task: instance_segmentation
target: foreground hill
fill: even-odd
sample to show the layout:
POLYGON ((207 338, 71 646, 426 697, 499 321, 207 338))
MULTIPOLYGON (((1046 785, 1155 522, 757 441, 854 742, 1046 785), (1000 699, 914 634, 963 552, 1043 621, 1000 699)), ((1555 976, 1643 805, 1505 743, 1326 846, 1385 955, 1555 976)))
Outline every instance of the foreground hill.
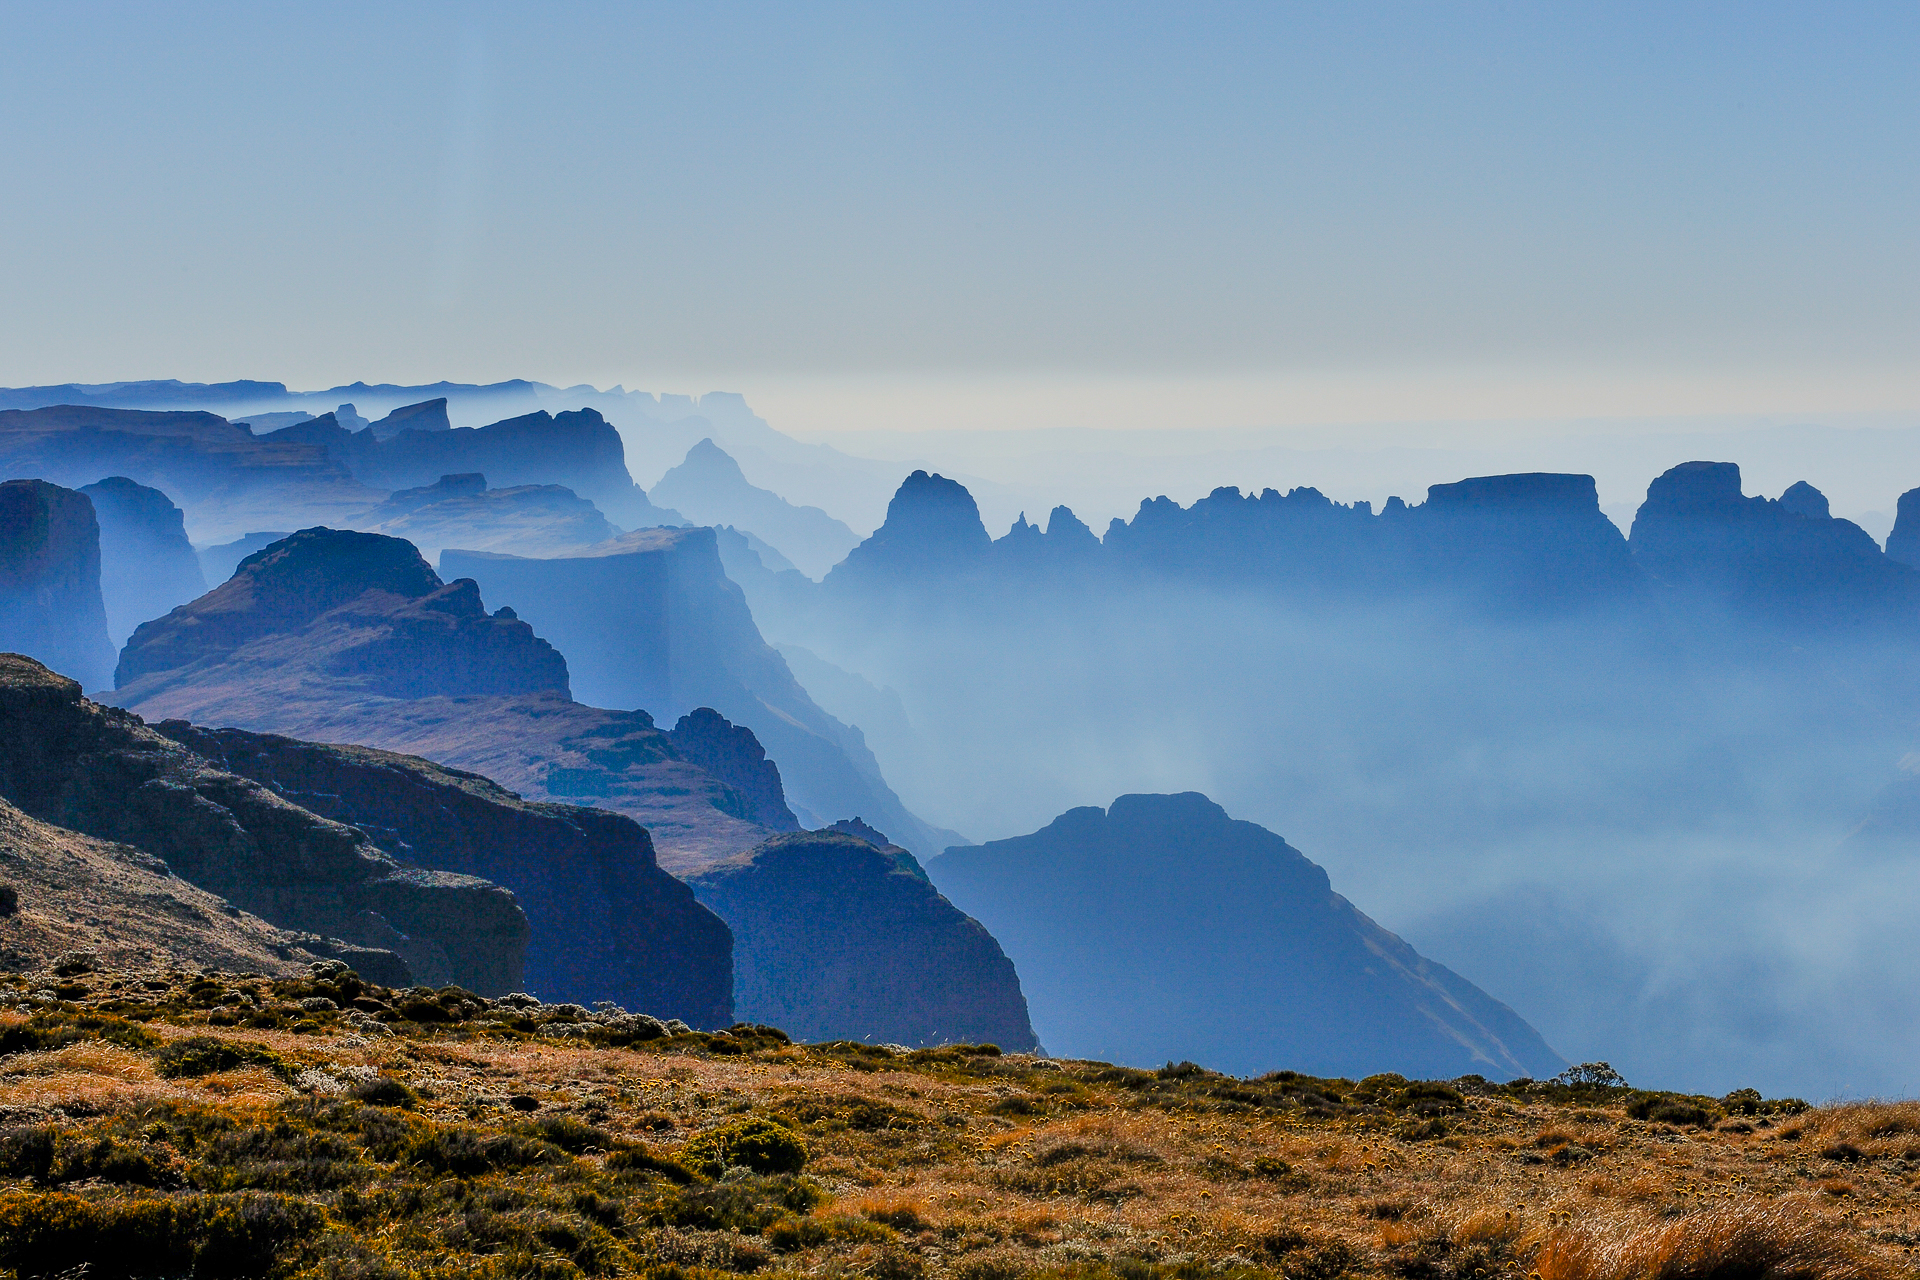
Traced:
POLYGON ((1334 893, 1325 871, 1267 829, 1239 820, 1200 794, 1120 796, 1108 809, 1075 808, 1032 835, 948 850, 927 868, 942 892, 993 932, 1018 966, 1042 1041, 1057 1051, 1144 1066, 1188 1055, 1239 1072, 1260 1072, 1285 1063, 1328 1074, 1399 1069, 1428 1075, 1550 1076, 1565 1064, 1521 1017, 1454 973, 1425 958, 1334 893))
POLYGON ((1904 1166, 1920 1149, 1920 1110, 1909 1104, 1816 1108, 1743 1091, 1721 1099, 1640 1092, 1590 1066, 1568 1083, 1317 1079, 1288 1072, 1242 1081, 1184 1064, 1153 1072, 962 1046, 906 1052, 842 1043, 803 1046, 764 1026, 692 1034, 635 1013, 373 987, 333 964, 298 978, 156 969, 0 976, 0 1098, 13 1125, 0 1138, 0 1265, 25 1275, 152 1276, 704 1276, 747 1273, 953 1280, 1399 1277, 1410 1280, 1537 1275, 1542 1280, 1897 1280, 1920 1222, 1904 1166))

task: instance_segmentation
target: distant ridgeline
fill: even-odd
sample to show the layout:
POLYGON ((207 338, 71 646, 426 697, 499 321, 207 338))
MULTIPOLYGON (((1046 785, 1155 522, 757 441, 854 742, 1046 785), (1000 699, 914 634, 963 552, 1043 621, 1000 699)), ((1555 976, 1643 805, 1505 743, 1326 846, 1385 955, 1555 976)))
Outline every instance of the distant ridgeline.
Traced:
POLYGON ((1430 487, 1425 503, 1411 506, 1394 497, 1376 514, 1368 503, 1337 504, 1310 487, 1248 495, 1228 486, 1185 508, 1165 497, 1144 501, 1132 521, 1113 520, 1101 539, 1065 506, 1054 508, 1044 529, 1021 518, 1003 538, 991 539, 966 488, 951 479, 917 470, 899 487, 882 527, 857 547, 812 592, 798 574, 761 571, 737 552, 728 564, 755 604, 776 612, 813 607, 916 611, 999 596, 1010 589, 1161 581, 1271 590, 1332 603, 1393 597, 1421 598, 1531 614, 1684 597, 1798 626, 1847 626, 1920 617, 1920 489, 1906 495, 1886 553, 1856 524, 1831 517, 1820 493, 1802 482, 1778 499, 1742 496, 1736 464, 1695 462, 1672 468, 1653 483, 1628 538, 1601 512, 1591 476, 1541 473, 1483 477, 1430 487))

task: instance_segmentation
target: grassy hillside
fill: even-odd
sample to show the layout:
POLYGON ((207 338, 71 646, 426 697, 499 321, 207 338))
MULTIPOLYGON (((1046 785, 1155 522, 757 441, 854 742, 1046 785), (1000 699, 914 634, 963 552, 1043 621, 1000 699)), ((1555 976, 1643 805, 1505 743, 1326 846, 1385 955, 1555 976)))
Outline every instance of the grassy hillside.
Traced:
POLYGON ((552 1276, 645 1274, 663 1280, 735 1273, 955 1280, 1155 1280, 1233 1277, 1572 1280, 1875 1280, 1907 1275, 1920 1230, 1920 1104, 1816 1108, 1747 1094, 1696 1099, 1605 1085, 1320 1080, 1284 1073, 1245 1082, 1182 1065, 1155 1072, 1003 1054, 989 1045, 900 1052, 848 1043, 799 1047, 767 1027, 709 1036, 632 1015, 367 986, 335 964, 297 980, 179 972, 86 971, 82 959, 66 975, 0 975, 0 1194, 0 1271, 88 1276, 552 1276))

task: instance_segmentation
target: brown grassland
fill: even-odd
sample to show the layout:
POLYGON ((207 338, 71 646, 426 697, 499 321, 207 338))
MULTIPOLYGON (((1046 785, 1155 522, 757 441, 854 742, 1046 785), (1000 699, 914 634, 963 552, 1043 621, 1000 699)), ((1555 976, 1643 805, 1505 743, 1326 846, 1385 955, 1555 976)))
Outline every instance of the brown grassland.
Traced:
POLYGON ((0 976, 0 1146, 0 1275, 381 1277, 642 1275, 668 1280, 750 1273, 906 1280, 1129 1280, 1386 1277, 1414 1280, 1891 1280, 1911 1274, 1920 1227, 1920 1103, 1812 1107, 1746 1092, 1715 1100, 1592 1084, 1321 1080, 1287 1073, 1241 1081, 1183 1064, 1153 1071, 1004 1054, 987 1045, 908 1051, 846 1043, 798 1047, 767 1027, 663 1035, 650 1020, 480 999, 458 990, 391 992, 326 969, 313 979, 129 971, 0 976))

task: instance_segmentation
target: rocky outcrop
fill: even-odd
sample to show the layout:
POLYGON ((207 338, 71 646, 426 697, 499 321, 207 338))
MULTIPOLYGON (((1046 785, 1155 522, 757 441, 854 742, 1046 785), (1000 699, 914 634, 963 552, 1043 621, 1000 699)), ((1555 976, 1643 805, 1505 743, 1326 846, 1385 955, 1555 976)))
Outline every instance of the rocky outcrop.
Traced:
POLYGON ((665 718, 705 706, 748 728, 778 764, 785 794, 801 821, 816 825, 856 811, 873 817, 910 848, 939 848, 944 836, 909 813, 886 783, 858 731, 834 719, 817 706, 761 636, 739 588, 725 576, 712 528, 640 530, 574 555, 539 559, 449 549, 440 558, 445 572, 475 578, 489 598, 504 601, 567 654, 575 691, 585 701, 607 706, 646 707, 665 718))
POLYGON ((714 709, 702 707, 681 717, 668 737, 680 759, 697 765, 718 780, 739 792, 747 802, 749 819, 777 831, 799 830, 799 824, 786 802, 779 770, 751 731, 728 721, 714 709))
POLYGON ((695 894, 731 925, 735 937, 736 1013, 741 1019, 777 1025, 801 1042, 848 1039, 913 1046, 987 1042, 1023 1052, 1038 1048, 1014 966, 984 927, 958 910, 930 885, 907 850, 823 830, 777 836, 743 857, 719 864, 691 877, 695 894))
POLYGON ((160 491, 116 475, 81 488, 93 504, 100 531, 101 585, 110 637, 115 645, 123 644, 137 626, 203 594, 208 588, 197 556, 186 536, 182 512, 160 491))
POLYGON ((231 541, 195 548, 205 582, 210 586, 216 587, 226 582, 233 574, 241 563, 253 554, 291 535, 291 530, 251 532, 231 541))
POLYGON ((528 802, 483 777, 439 766, 420 758, 361 747, 324 745, 232 729, 207 730, 179 721, 162 721, 156 729, 222 768, 261 783, 286 800, 364 832, 377 847, 406 865, 482 878, 512 890, 531 926, 525 973, 527 988, 549 1000, 584 1003, 605 1000, 705 1028, 732 1024, 732 937, 720 919, 699 904, 686 886, 658 867, 648 833, 629 817, 596 809, 528 802))
POLYGON ((1888 556, 1860 526, 1826 515, 1826 499, 1802 481, 1779 500, 1743 496, 1739 467, 1733 463, 1692 462, 1670 469, 1653 482, 1632 526, 1631 545, 1636 560, 1666 586, 1704 603, 1734 609, 1751 618, 1813 629, 1846 628, 1890 621, 1908 625, 1920 618, 1920 572, 1888 556))
POLYGON ((709 438, 692 447, 681 464, 668 471, 648 494, 656 505, 676 510, 694 523, 712 526, 726 525, 749 531, 778 550, 803 572, 815 578, 824 575, 861 541, 851 529, 819 508, 795 506, 774 492, 750 485, 735 460, 709 438))
POLYGON ((646 711, 610 711, 571 701, 564 660, 508 607, 489 614, 471 580, 443 584, 404 540, 322 529, 291 536, 247 559, 227 583, 135 635, 123 658, 125 681, 112 698, 152 720, 174 719, 389 749, 484 775, 525 796, 614 808, 647 826, 662 865, 675 871, 749 849, 786 824, 761 825, 786 810, 777 772, 723 720, 682 735, 688 751, 706 751, 746 788, 738 789, 684 758, 646 711))
POLYGON ((926 868, 944 894, 993 932, 1019 969, 1036 1028, 1052 1052, 1146 1066, 1185 1058, 1238 1075, 1284 1068, 1351 1079, 1389 1070, 1417 1078, 1551 1076, 1565 1065, 1517 1014, 1384 930, 1332 891, 1326 873, 1276 835, 1252 823, 1233 820, 1205 795, 1124 795, 1107 808, 1073 809, 1033 835, 946 851, 926 868))
POLYGON ((110 680, 113 650, 100 588, 100 538, 93 507, 86 495, 39 480, 12 480, 0 485, 0 649, 28 654, 94 688, 110 680))
POLYGON ((227 772, 124 712, 84 700, 77 685, 26 658, 0 655, 0 796, 36 819, 101 839, 133 845, 159 858, 174 874, 283 929, 309 931, 397 954, 415 979, 437 985, 451 981, 483 994, 502 994, 521 985, 529 925, 510 892, 476 877, 403 866, 354 828, 310 812, 249 779, 227 772))
POLYGON ((546 556, 588 547, 620 535, 592 503, 557 485, 533 485, 489 490, 482 474, 444 475, 435 485, 397 492, 386 502, 355 522, 358 528, 408 540, 431 560, 448 546, 546 556))
POLYGON ((408 542, 377 535, 318 528, 292 535, 247 558, 228 581, 188 606, 138 628, 124 649, 116 675, 116 686, 131 701, 237 656, 256 643, 298 653, 302 660, 373 694, 402 698, 567 691, 566 661, 512 614, 488 615, 471 580, 443 584, 408 542))
POLYGON ((279 929, 218 896, 174 876, 162 860, 134 846, 99 840, 33 818, 0 799, 0 886, 11 893, 9 909, 0 910, 0 965, 17 972, 48 967, 58 956, 89 952, 108 967, 197 969, 207 967, 240 972, 297 973, 318 959, 339 959, 376 981, 407 984, 412 976, 395 954, 279 929))

